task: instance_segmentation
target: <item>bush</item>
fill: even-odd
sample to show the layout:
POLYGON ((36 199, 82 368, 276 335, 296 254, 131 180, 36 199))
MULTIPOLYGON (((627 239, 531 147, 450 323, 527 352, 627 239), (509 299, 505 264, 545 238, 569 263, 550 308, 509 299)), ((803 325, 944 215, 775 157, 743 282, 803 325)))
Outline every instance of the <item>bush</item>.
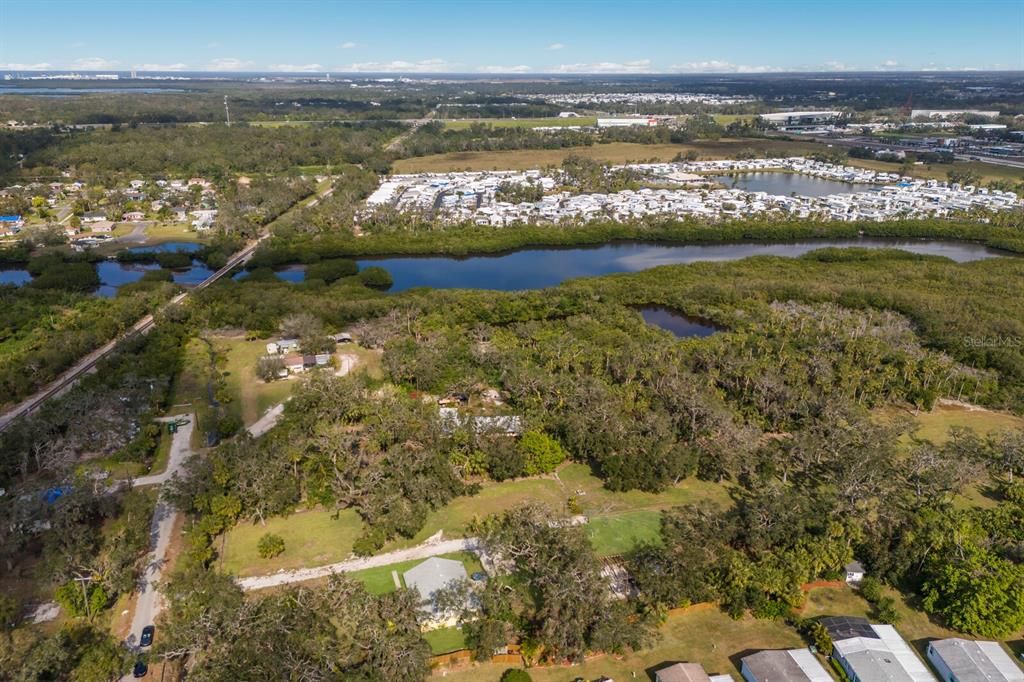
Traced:
POLYGON ((529 431, 523 434, 519 444, 525 459, 525 470, 528 475, 535 475, 553 472, 566 457, 566 452, 557 441, 541 431, 529 431))
POLYGON ((366 286, 372 288, 385 290, 390 288, 393 284, 393 279, 389 272, 383 268, 376 266, 372 266, 366 268, 359 273, 360 281, 366 286))
POLYGON ((516 668, 511 668, 504 671, 500 679, 500 682, 532 682, 531 676, 524 670, 516 668))
POLYGON ((305 276, 306 280, 323 280, 324 282, 331 283, 343 277, 355 276, 358 272, 358 266, 354 261, 347 259, 330 259, 311 264, 307 267, 305 276))
POLYGON ((871 604, 877 604, 883 595, 883 587, 881 582, 876 578, 867 575, 862 581, 859 588, 862 596, 871 604))
POLYGON ((353 544, 353 552, 359 556, 369 556, 375 553, 384 545, 388 538, 388 534, 386 529, 379 527, 368 528, 364 532, 353 544))
POLYGON ((875 605, 875 617, 881 622, 886 624, 895 625, 900 621, 900 615, 895 607, 895 600, 891 597, 882 597, 875 605))
POLYGON ((257 547, 258 552, 261 557, 267 559, 275 557, 283 553, 285 549, 285 540, 278 535, 270 533, 266 533, 258 540, 257 547))
POLYGON ((269 382, 277 379, 281 371, 285 369, 284 360, 279 356, 264 356, 259 359, 257 365, 257 375, 265 381, 269 382))

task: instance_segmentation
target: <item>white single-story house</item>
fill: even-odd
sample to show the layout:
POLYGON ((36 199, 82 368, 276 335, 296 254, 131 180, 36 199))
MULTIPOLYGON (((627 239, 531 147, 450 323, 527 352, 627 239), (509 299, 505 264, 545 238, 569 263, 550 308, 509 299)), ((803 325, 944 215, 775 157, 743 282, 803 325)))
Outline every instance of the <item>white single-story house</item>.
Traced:
POLYGON ((849 584, 859 583, 864 579, 866 572, 864 566, 859 561, 855 560, 849 563, 844 567, 845 581, 849 584))
POLYGON ((958 638, 930 641, 926 652, 929 660, 938 672, 943 682, 1024 682, 1024 670, 1017 666, 1009 655, 998 642, 990 641, 975 641, 958 638))
POLYGON ((90 223, 106 221, 107 217, 105 211, 89 211, 84 213, 81 217, 82 222, 90 223))
POLYGON ((132 211, 124 213, 122 217, 124 221, 128 221, 135 222, 144 220, 145 216, 144 212, 138 211, 132 211))
POLYGON ((764 650, 741 658, 741 674, 746 682, 832 682, 833 678, 807 648, 787 650, 764 650))
POLYGON ((438 557, 432 557, 402 574, 406 587, 419 593, 422 599, 421 610, 425 617, 424 629, 435 629, 454 625, 459 614, 445 611, 435 603, 435 594, 456 582, 469 579, 465 567, 460 561, 438 557))

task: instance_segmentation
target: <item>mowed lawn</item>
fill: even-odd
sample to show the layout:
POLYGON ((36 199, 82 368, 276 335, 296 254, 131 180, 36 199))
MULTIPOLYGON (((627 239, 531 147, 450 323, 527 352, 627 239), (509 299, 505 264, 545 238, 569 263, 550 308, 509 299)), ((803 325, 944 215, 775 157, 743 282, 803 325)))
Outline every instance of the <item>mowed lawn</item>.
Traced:
MULTIPOLYGON (((405 572, 421 564, 426 559, 416 559, 348 573, 349 576, 363 583, 369 593, 378 595, 389 593, 396 590, 399 586, 406 587, 403 576, 405 572), (398 585, 395 584, 395 577, 392 573, 397 573, 398 585)), ((446 553, 438 557, 460 561, 465 567, 468 576, 483 570, 480 561, 474 554, 467 552, 446 553)))
MULTIPOLYGON (((675 661, 696 662, 702 664, 709 674, 727 673, 739 680, 739 657, 760 649, 792 648, 806 646, 796 631, 779 621, 758 620, 748 616, 734 621, 715 607, 693 609, 680 615, 671 615, 660 630, 662 637, 652 648, 617 659, 611 656, 600 656, 577 666, 534 667, 528 671, 534 682, 568 682, 578 677, 591 680, 604 676, 623 681, 653 679, 653 671, 675 661)), ((449 671, 442 677, 447 682, 497 682, 508 664, 483 664, 459 671, 449 671)), ((437 671, 432 679, 441 679, 443 671, 437 671)))
MULTIPOLYGON (((728 487, 689 478, 661 493, 627 492, 609 492, 584 464, 564 465, 555 476, 484 484, 476 496, 457 498, 444 507, 429 513, 424 528, 411 539, 401 538, 386 545, 381 553, 420 544, 441 530, 447 538, 465 537, 473 521, 529 503, 544 504, 559 514, 568 514, 567 503, 570 496, 575 496, 584 513, 590 517, 592 526, 587 528, 596 551, 603 556, 626 553, 640 541, 657 541, 661 509, 706 500, 724 506, 731 504, 728 487)), ((240 576, 265 575, 279 570, 317 566, 344 560, 350 555, 352 544, 362 531, 363 523, 353 510, 342 511, 336 521, 331 510, 315 509, 268 520, 265 526, 243 522, 225 533, 222 569, 240 576), (256 550, 257 540, 268 531, 285 539, 286 551, 274 559, 261 558, 256 550)))
POLYGON ((703 159, 729 158, 741 152, 779 156, 802 155, 825 150, 824 146, 815 142, 766 139, 738 139, 725 138, 715 141, 703 141, 690 144, 661 144, 611 143, 571 148, 474 152, 455 152, 396 160, 393 165, 394 173, 439 172, 474 170, 518 170, 539 168, 550 165, 559 165, 568 156, 574 155, 614 163, 646 161, 670 161, 682 152, 694 151, 703 159))
MULTIPOLYGON (((913 595, 907 595, 890 588, 885 588, 885 594, 895 600, 896 610, 900 617, 894 628, 912 645, 923 658, 928 640, 955 637, 965 637, 964 634, 948 629, 940 622, 921 610, 919 605, 915 608, 910 605, 915 601, 913 595)), ((846 615, 872 618, 872 607, 853 589, 846 587, 825 587, 812 589, 808 594, 801 615, 806 618, 812 618, 834 615, 846 615)), ((1009 638, 1012 641, 1024 638, 1024 630, 1009 638)))
POLYGON ((250 425, 261 417, 266 410, 286 400, 291 394, 297 382, 293 379, 283 379, 267 383, 259 378, 256 373, 259 358, 266 355, 266 340, 248 341, 242 338, 232 338, 218 337, 213 340, 217 353, 225 359, 221 371, 233 401, 225 407, 234 412, 246 426, 250 425))
POLYGON ((241 577, 263 575, 282 570, 316 566, 338 562, 351 557, 353 544, 363 530, 363 523, 354 510, 343 510, 336 513, 326 510, 311 510, 266 520, 266 524, 243 522, 230 529, 221 539, 222 555, 220 566, 223 571, 241 577), (260 556, 257 550, 258 541, 266 532, 281 536, 285 542, 285 551, 275 558, 267 559, 260 556))

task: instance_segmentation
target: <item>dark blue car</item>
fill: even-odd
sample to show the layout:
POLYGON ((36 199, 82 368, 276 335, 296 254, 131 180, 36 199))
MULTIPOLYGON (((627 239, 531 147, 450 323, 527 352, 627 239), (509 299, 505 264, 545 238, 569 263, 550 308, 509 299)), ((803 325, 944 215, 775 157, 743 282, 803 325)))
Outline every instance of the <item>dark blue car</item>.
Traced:
POLYGON ((139 641, 140 647, 148 647, 152 644, 155 628, 153 625, 148 625, 143 628, 139 641))
POLYGON ((137 660, 133 667, 132 673, 134 678, 143 678, 148 672, 148 667, 146 663, 141 660, 137 660))

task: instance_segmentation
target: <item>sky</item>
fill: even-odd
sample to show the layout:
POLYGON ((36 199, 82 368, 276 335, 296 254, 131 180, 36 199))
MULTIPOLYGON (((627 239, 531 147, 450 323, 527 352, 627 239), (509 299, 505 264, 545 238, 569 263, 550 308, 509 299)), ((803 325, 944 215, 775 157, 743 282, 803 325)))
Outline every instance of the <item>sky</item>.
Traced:
POLYGON ((796 71, 1024 70, 1024 0, 840 0, 724 0, 691 2, 683 0, 352 0, 347 2, 319 0, 0 0, 0 70, 158 71, 476 73, 754 73, 796 71))

